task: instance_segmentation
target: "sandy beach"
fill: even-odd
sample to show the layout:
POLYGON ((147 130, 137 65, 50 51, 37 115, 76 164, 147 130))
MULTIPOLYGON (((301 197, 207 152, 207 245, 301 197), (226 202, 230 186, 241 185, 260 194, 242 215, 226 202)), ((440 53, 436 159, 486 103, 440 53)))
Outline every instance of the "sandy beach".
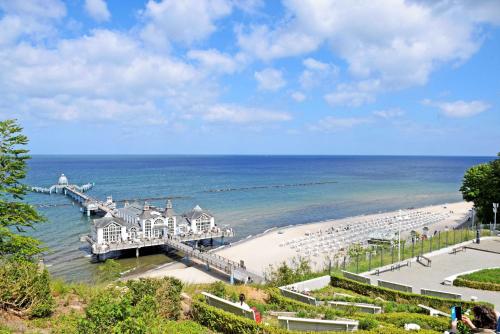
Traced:
MULTIPOLYGON (((318 232, 348 224, 361 224, 368 220, 397 216, 399 211, 393 211, 326 221, 314 223, 273 229, 263 234, 237 242, 215 251, 218 254, 235 261, 243 260, 247 268, 256 273, 263 274, 270 265, 275 265, 285 261, 290 261, 298 255, 292 248, 281 246, 288 240, 303 237, 307 234, 318 232)), ((202 271, 203 265, 186 266, 187 265, 172 265, 153 269, 134 277, 151 277, 174 276, 187 283, 209 283, 222 277, 216 273, 202 271)), ((437 231, 455 227, 463 221, 472 207, 470 203, 461 202, 412 209, 428 213, 447 214, 446 218, 437 223, 428 225, 431 233, 437 231)), ((321 255, 312 261, 318 270, 324 265, 324 259, 321 255)), ((402 232, 402 238, 409 234, 402 232)), ((416 230, 422 233, 422 228, 416 230)))

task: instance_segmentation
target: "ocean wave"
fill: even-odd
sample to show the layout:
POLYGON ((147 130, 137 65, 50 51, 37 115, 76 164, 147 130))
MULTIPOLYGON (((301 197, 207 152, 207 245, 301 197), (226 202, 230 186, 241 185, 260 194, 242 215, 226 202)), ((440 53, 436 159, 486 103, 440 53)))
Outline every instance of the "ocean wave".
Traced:
POLYGON ((209 193, 228 192, 237 191, 256 190, 263 189, 280 188, 299 187, 314 186, 319 185, 334 184, 339 183, 336 181, 323 181, 319 182, 297 183, 287 184, 283 184, 267 185, 257 186, 245 187, 229 188, 209 189, 202 192, 209 193))

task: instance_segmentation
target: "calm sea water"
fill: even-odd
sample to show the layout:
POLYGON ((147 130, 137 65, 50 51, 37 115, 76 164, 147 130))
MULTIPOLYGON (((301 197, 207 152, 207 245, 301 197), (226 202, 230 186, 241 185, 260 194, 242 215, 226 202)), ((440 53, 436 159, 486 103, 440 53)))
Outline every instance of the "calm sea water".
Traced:
MULTIPOLYGON (((103 199, 110 194, 116 200, 174 197, 174 207, 177 212, 184 212, 197 204, 211 211, 220 225, 229 223, 235 230, 239 239, 261 232, 271 227, 311 222, 362 214, 457 201, 462 200, 458 190, 465 170, 473 165, 493 159, 486 157, 400 157, 378 156, 34 156, 29 165, 29 173, 26 181, 29 185, 48 186, 56 183, 60 173, 65 173, 71 183, 81 184, 94 181, 95 187, 89 192, 92 196, 103 199)), ((39 208, 49 221, 39 226, 32 234, 42 240, 49 249, 45 258, 52 275, 75 281, 89 281, 95 275, 98 265, 91 263, 86 245, 79 242, 79 236, 89 232, 89 221, 69 199, 61 195, 30 194, 27 198, 30 203, 56 206, 39 208)), ((171 260, 162 254, 153 254, 139 258, 127 257, 119 260, 125 268, 146 269, 171 260)), ((152 204, 163 206, 165 200, 150 200, 152 204)))

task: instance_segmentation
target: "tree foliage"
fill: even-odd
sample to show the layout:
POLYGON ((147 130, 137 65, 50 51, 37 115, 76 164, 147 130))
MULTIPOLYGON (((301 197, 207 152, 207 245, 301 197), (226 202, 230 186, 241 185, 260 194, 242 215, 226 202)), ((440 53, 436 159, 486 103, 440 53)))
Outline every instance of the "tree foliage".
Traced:
POLYGON ((293 258, 291 264, 284 262, 276 266, 269 266, 264 274, 267 282, 272 286, 281 286, 293 283, 299 281, 311 278, 313 274, 311 266, 308 260, 304 258, 298 257, 300 258, 293 258))
POLYGON ((500 203, 500 152, 498 158, 488 163, 481 164, 474 166, 467 170, 464 176, 462 185, 460 189, 464 200, 471 202, 473 202, 477 212, 477 218, 483 223, 488 223, 493 222, 493 218, 492 203, 500 203))
POLYGON ((50 289, 50 278, 48 272, 39 268, 37 264, 26 261, 16 262, 9 260, 0 260, 0 288, 0 307, 21 316, 38 317, 43 317, 49 315, 52 311, 54 304, 50 289))
POLYGON ((27 161, 30 157, 28 151, 25 147, 28 142, 28 138, 22 134, 22 129, 15 120, 0 121, 0 256, 7 256, 30 260, 37 254, 43 251, 38 240, 21 234, 28 228, 32 228, 35 223, 44 221, 44 218, 36 211, 34 207, 22 201, 28 190, 27 186, 21 183, 26 176, 27 170, 27 161))

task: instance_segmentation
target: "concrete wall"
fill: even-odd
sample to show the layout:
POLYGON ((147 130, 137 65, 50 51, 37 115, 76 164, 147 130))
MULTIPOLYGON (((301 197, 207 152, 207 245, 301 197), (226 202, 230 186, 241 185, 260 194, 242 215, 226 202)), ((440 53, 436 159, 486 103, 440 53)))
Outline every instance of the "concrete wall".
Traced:
POLYGON ((316 298, 297 292, 289 290, 285 288, 279 287, 280 291, 283 296, 292 299, 308 304, 313 305, 317 305, 317 303, 316 298))
POLYGON ((353 280, 363 283, 367 284, 371 284, 370 278, 366 277, 346 271, 342 271, 344 277, 353 280))
POLYGON ((317 290, 325 287, 329 285, 330 285, 330 276, 328 275, 324 275, 326 276, 323 276, 308 280, 291 284, 283 287, 284 288, 289 289, 294 288, 298 291, 313 290, 317 290))
POLYGON ((382 280, 378 280, 378 286, 387 288, 391 289, 405 292, 409 292, 411 293, 413 288, 410 286, 394 282, 386 281, 382 280))
POLYGON ((455 299, 460 300, 462 299, 462 295, 460 294, 449 292, 434 290, 425 289, 421 289, 421 294, 424 295, 432 296, 441 298, 450 299, 455 299))
POLYGON ((208 304, 234 314, 240 316, 251 319, 251 320, 255 320, 255 315, 253 310, 249 310, 239 305, 239 303, 235 303, 228 301, 224 299, 208 293, 202 292, 205 297, 208 304))

